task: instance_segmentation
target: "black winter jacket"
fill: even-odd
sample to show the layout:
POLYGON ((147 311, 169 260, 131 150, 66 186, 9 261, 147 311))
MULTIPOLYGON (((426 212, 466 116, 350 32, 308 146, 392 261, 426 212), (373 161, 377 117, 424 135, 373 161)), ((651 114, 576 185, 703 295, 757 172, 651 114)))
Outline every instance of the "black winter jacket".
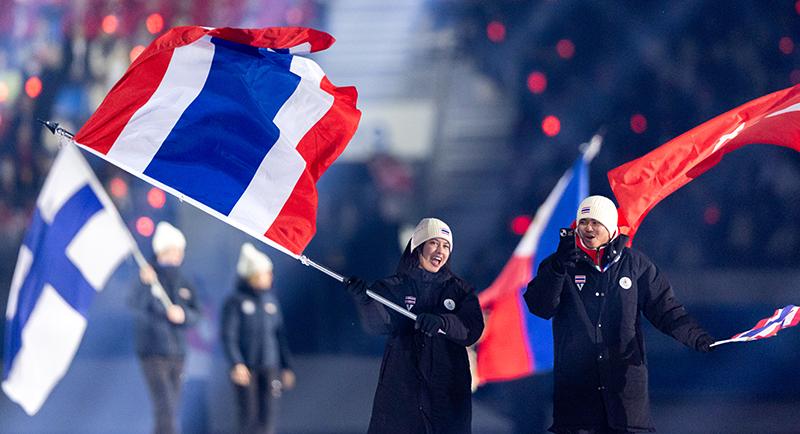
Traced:
POLYGON ((536 276, 529 284, 524 297, 531 313, 546 319, 553 318, 554 350, 554 425, 550 430, 609 426, 614 429, 641 432, 655 431, 649 411, 648 376, 644 337, 641 330, 641 312, 659 330, 691 348, 699 349, 711 338, 686 311, 675 295, 668 281, 648 258, 636 250, 625 247, 628 238, 620 235, 606 249, 603 264, 609 264, 603 273, 584 252, 575 269, 568 272, 555 264, 555 254, 541 262, 536 276))
POLYGON ((357 304, 363 326, 370 333, 390 335, 386 344, 368 432, 384 434, 445 433, 471 433, 471 379, 466 347, 475 343, 482 333, 484 325, 481 310, 473 289, 445 269, 433 274, 419 268, 407 274, 396 275, 371 284, 371 290, 416 314, 433 313, 443 316, 446 335, 427 336, 414 328, 414 322, 372 300, 357 304))
POLYGON ((183 276, 178 267, 162 267, 158 265, 153 266, 159 280, 172 302, 183 308, 185 315, 185 323, 178 325, 167 320, 166 310, 162 303, 153 295, 149 286, 141 284, 137 285, 130 299, 130 303, 135 313, 135 340, 136 352, 140 357, 153 356, 186 356, 186 345, 185 332, 186 328, 196 323, 199 317, 197 300, 194 288, 183 276))
POLYGON ((223 306, 221 330, 221 337, 226 356, 231 364, 243 363, 250 369, 290 369, 290 354, 284 330, 282 313, 276 297, 272 291, 258 291, 249 286, 245 281, 240 281, 237 286, 237 290, 227 298, 223 306))

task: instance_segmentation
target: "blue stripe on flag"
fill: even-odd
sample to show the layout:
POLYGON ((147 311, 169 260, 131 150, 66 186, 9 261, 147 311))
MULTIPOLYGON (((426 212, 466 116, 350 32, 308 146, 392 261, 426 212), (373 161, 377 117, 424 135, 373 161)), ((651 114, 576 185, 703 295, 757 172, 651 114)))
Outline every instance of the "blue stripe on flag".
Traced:
POLYGON ((89 219, 104 207, 89 185, 85 185, 66 201, 56 214, 51 225, 46 225, 37 207, 34 213, 30 227, 23 242, 32 253, 32 263, 25 279, 20 286, 15 316, 6 322, 6 345, 4 359, 4 378, 7 378, 13 360, 21 347, 21 334, 46 284, 50 284, 68 304, 85 317, 96 291, 67 256, 66 251, 71 241, 89 219))
POLYGON ((298 86, 300 77, 289 71, 293 55, 277 53, 212 37, 216 49, 206 82, 201 92, 185 111, 145 170, 145 174, 191 197, 227 216, 249 184, 261 162, 279 137, 279 130, 272 120, 298 86))

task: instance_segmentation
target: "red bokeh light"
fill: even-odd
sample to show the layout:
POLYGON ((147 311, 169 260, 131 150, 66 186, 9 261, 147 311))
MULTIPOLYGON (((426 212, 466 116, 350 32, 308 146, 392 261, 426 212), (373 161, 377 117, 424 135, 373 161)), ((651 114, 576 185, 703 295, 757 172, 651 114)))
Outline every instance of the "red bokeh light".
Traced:
POLYGON ((504 24, 498 21, 491 21, 487 26, 486 30, 488 39, 493 42, 496 43, 502 42, 505 38, 506 34, 506 28, 504 24))
POLYGON ((141 45, 137 45, 132 48, 129 55, 130 59, 131 62, 135 61, 138 57, 145 49, 145 47, 141 45))
POLYGON ((118 29, 119 23, 118 18, 114 15, 108 15, 103 18, 101 26, 103 31, 107 34, 112 34, 118 29))
POLYGON ((145 237, 149 237, 153 235, 154 229, 154 223, 152 219, 143 215, 136 220, 136 229, 139 234, 145 237))
POLYGON ((544 118, 541 125, 542 130, 544 134, 550 137, 556 136, 560 131, 561 126, 559 118, 553 115, 549 115, 544 118))
POLYGON ((154 208, 158 209, 162 208, 165 204, 166 200, 166 196, 164 192, 158 188, 154 187, 148 191, 147 196, 147 201, 150 206, 154 208))
POLYGON ((547 79, 545 74, 541 72, 537 71, 533 71, 528 75, 527 82, 527 86, 530 91, 535 94, 541 94, 546 90, 547 86, 547 79))
POLYGON ((116 198, 121 198, 125 197, 128 193, 128 186, 126 182, 122 178, 118 177, 113 177, 109 182, 109 189, 112 196, 116 198))
POLYGON ((37 76, 33 76, 28 79, 25 83, 25 91, 28 96, 33 99, 39 96, 42 90, 42 82, 37 76))
POLYGON ((7 101, 9 94, 9 89, 6 83, 1 81, 0 82, 0 103, 5 102, 7 101))
POLYGON ((514 234, 518 235, 522 235, 526 232, 532 221, 532 217, 524 215, 520 215, 513 218, 511 222, 511 230, 514 234))
POLYGON ((800 0, 798 0, 795 4, 795 9, 799 16, 800 14, 800 0))
POLYGON ((298 7, 290 7, 286 12, 286 20, 287 24, 295 26, 301 24, 304 18, 302 9, 298 7))
POLYGON ((782 37, 779 42, 779 48, 782 53, 787 55, 791 54, 794 50, 794 44, 793 40, 789 37, 782 37))
POLYGON ((575 53, 575 45, 571 40, 567 39, 561 39, 556 45, 556 50, 558 54, 561 58, 568 59, 572 58, 575 53))
POLYGON ((630 119, 630 126, 631 130, 637 134, 641 134, 645 132, 647 128, 647 120, 645 116, 641 114, 637 113, 632 115, 630 119))
POLYGON ((713 225, 717 224, 720 220, 721 216, 721 212, 718 206, 714 204, 710 204, 712 205, 707 206, 705 210, 703 215, 704 221, 707 225, 713 225))
POLYGON ((161 14, 157 13, 153 13, 148 16, 145 23, 147 29, 151 34, 155 34, 159 32, 163 29, 164 25, 164 20, 161 14))

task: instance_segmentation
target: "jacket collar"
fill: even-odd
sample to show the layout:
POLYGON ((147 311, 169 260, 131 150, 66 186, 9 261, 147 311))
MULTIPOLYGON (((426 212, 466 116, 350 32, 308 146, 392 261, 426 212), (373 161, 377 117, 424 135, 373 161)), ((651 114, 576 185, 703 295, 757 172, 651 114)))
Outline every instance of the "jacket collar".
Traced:
POLYGON ((619 261, 629 239, 628 235, 620 234, 605 245, 594 251, 585 247, 579 237, 577 241, 578 247, 585 253, 584 260, 589 263, 592 267, 601 272, 605 272, 610 266, 619 261), (598 255, 601 260, 598 261, 598 255))

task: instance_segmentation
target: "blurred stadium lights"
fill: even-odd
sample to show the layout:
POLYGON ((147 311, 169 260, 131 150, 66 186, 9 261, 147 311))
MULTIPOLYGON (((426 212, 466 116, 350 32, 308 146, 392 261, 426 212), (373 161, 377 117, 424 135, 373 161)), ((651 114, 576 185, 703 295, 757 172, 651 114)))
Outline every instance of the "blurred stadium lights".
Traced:
POLYGON ((546 90, 547 86, 547 79, 545 74, 539 71, 533 71, 528 75, 527 82, 527 86, 530 91, 535 94, 541 94, 546 90))
POLYGON ((513 218, 510 225, 510 228, 513 233, 520 236, 526 232, 532 221, 531 217, 527 215, 520 215, 513 218))
POLYGON ((38 76, 32 76, 26 81, 25 86, 25 91, 28 96, 32 99, 37 98, 40 94, 42 90, 42 82, 38 76))
POLYGON ((145 49, 145 47, 141 45, 135 45, 131 50, 129 54, 130 62, 132 63, 145 49))
POLYGON ((505 39, 506 35, 506 29, 505 25, 501 22, 495 20, 488 23, 486 30, 487 36, 489 40, 495 43, 500 43, 505 39))
POLYGON ((161 14, 157 13, 153 13, 148 16, 145 23, 147 29, 149 33, 154 34, 158 33, 162 31, 164 27, 164 20, 161 14))
POLYGON ((147 194, 147 201, 150 206, 157 209, 161 209, 165 204, 166 200, 166 196, 164 192, 160 189, 156 187, 152 187, 154 188, 150 188, 147 194))
POLYGON ((575 52, 575 46, 573 42, 569 39, 560 39, 556 45, 556 50, 559 56, 564 59, 570 59, 574 56, 575 52))
POLYGON ((107 34, 112 34, 116 32, 119 26, 119 21, 115 15, 107 15, 103 18, 101 26, 103 31, 107 34))
POLYGON ((559 134, 561 129, 561 125, 560 121, 558 117, 551 115, 547 115, 543 120, 541 126, 543 133, 549 137, 553 137, 559 134))
POLYGON ((109 181, 109 189, 112 196, 113 197, 118 199, 123 198, 128 194, 128 186, 126 182, 120 177, 116 176, 109 181))
POLYGON ((791 54, 794 50, 794 43, 792 39, 793 38, 787 37, 785 36, 780 39, 779 44, 779 48, 782 53, 787 55, 791 54))
POLYGON ((710 204, 705 208, 704 213, 704 222, 708 225, 713 225, 717 224, 720 220, 721 216, 721 212, 719 207, 715 204, 710 204))
POLYGON ((149 217, 145 216, 140 216, 136 221, 136 229, 139 234, 144 237, 149 237, 153 235, 154 229, 154 224, 153 220, 149 217))
POLYGON ((632 115, 630 121, 630 127, 633 132, 637 134, 643 134, 647 129, 647 120, 645 116, 639 113, 635 113, 637 114, 632 115))

